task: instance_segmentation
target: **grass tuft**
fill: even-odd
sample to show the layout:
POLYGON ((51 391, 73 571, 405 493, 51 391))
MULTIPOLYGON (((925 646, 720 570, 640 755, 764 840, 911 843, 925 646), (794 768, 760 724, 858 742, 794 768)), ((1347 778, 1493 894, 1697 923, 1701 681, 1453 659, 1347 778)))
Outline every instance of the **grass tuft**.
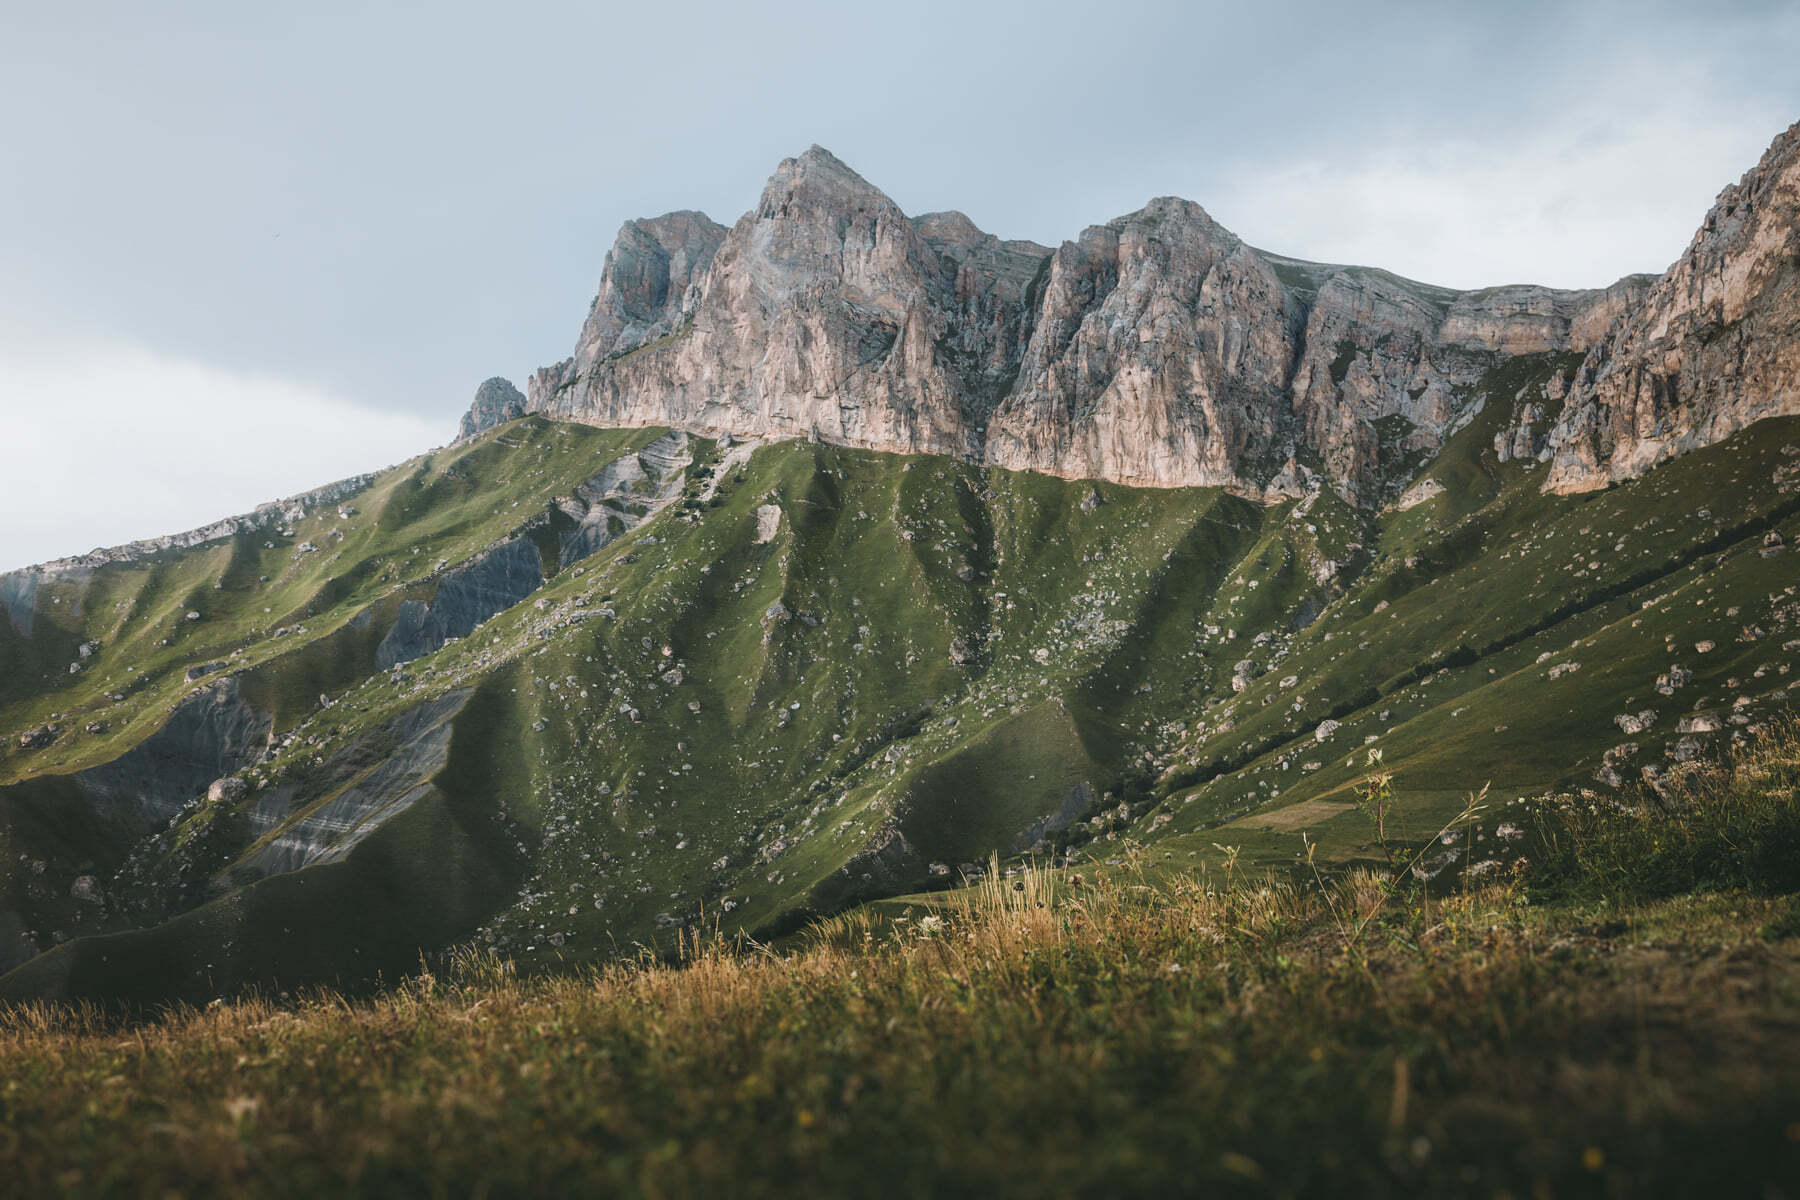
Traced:
POLYGON ((1773 723, 1760 737, 1730 751, 1717 763, 1696 762, 1660 791, 1648 787, 1621 801, 1563 797, 1547 802, 1538 812, 1538 830, 1542 845, 1530 883, 1539 896, 1577 899, 1652 900, 1700 891, 1739 890, 1768 895, 1800 892, 1800 721, 1790 715, 1773 723))

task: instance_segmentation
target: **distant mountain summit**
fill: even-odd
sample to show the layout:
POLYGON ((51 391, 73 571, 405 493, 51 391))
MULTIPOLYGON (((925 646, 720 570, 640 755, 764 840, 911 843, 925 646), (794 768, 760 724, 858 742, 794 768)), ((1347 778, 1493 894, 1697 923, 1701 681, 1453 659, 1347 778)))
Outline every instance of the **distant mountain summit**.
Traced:
MULTIPOLYGON (((1521 354, 1568 353, 1568 368, 1545 394, 1516 404, 1507 451, 1549 461, 1548 487, 1579 491, 1637 475, 1661 458, 1716 441, 1761 416, 1800 411, 1796 382, 1796 232, 1800 134, 1788 129, 1741 183, 1725 191, 1686 255, 1662 277, 1632 276, 1593 291, 1514 286, 1455 292, 1377 270, 1303 262, 1249 247, 1191 202, 1165 197, 1052 248, 991 237, 955 211, 910 218, 882 192, 820 146, 779 164, 755 208, 728 229, 693 211, 629 222, 621 229, 573 356, 533 375, 523 411, 604 426, 665 425, 703 434, 802 436, 885 451, 945 453, 970 462, 1153 486, 1218 485, 1255 496, 1299 495, 1325 484, 1364 507, 1389 501, 1481 404, 1479 381, 1493 367, 1521 354)), ((512 410, 476 404, 463 429, 478 432, 512 410)))
POLYGON ((467 439, 486 429, 524 416, 526 398, 511 382, 502 377, 490 377, 479 386, 470 408, 460 423, 459 440, 467 439))

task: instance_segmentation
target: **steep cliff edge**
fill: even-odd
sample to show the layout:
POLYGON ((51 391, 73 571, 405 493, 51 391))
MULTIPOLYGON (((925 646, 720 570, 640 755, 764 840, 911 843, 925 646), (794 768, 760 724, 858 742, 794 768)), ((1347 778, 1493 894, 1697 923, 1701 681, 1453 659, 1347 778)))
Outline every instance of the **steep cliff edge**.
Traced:
POLYGON ((1799 122, 1777 137, 1756 167, 1721 193, 1686 252, 1589 352, 1549 441, 1554 457, 1547 486, 1561 492, 1587 491, 1640 475, 1661 461, 1718 441, 1762 418, 1800 413, 1800 126, 1799 122))
POLYGON ((1534 402, 1518 401, 1506 451, 1554 461, 1547 486, 1568 492, 1636 476, 1661 459, 1717 441, 1760 417, 1796 412, 1796 134, 1788 130, 1744 181, 1726 190, 1685 256, 1663 276, 1632 275, 1604 288, 1567 291, 1525 284, 1456 292, 1371 268, 1305 262, 1249 247, 1192 202, 1165 197, 1052 248, 995 238, 955 211, 909 218, 882 192, 819 146, 779 165, 754 209, 728 229, 695 212, 626 223, 611 253, 573 356, 532 376, 524 411, 602 426, 665 425, 706 435, 801 437, 885 451, 945 453, 968 462, 1150 486, 1218 486, 1263 499, 1329 487, 1363 507, 1389 502, 1485 401, 1480 379, 1518 355, 1583 354, 1587 361, 1534 402))
MULTIPOLYGON (((529 409, 553 417, 606 425, 668 425, 706 434, 815 436, 843 444, 977 456, 986 409, 979 362, 958 371, 958 359, 979 359, 989 348, 982 338, 963 356, 950 347, 959 290, 1000 308, 999 321, 1017 323, 1022 289, 1002 284, 1003 257, 984 245, 961 242, 940 222, 941 245, 971 250, 960 263, 939 251, 893 202, 824 150, 817 147, 779 166, 757 206, 727 233, 695 213, 627 224, 609 258, 576 355, 531 379, 529 409), (673 273, 662 279, 660 257, 645 252, 646 237, 662 248, 679 234, 691 240, 692 252, 667 257, 673 273)), ((1005 375, 1005 357, 990 374, 1005 375)))

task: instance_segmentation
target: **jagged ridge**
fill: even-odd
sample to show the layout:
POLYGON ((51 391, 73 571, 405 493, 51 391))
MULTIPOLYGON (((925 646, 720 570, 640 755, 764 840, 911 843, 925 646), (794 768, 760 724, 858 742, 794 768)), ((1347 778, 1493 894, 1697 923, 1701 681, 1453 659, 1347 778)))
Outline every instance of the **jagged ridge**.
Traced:
POLYGON ((942 452, 978 463, 1155 486, 1216 485, 1258 496, 1296 495, 1325 482, 1360 504, 1382 503, 1474 413, 1476 380, 1501 360, 1524 353, 1586 354, 1565 418, 1538 431, 1531 453, 1556 462, 1550 485, 1567 491, 1637 474, 1667 454, 1715 441, 1756 417, 1796 411, 1791 352, 1796 306, 1791 279, 1796 139, 1790 130, 1721 202, 1685 258, 1660 279, 1634 275, 1603 289, 1570 291, 1518 285, 1458 293, 1369 269, 1302 262, 1249 248, 1191 202, 1165 197, 1053 249, 985 235, 959 212, 907 218, 889 198, 819 146, 778 166, 756 207, 728 230, 695 212, 627 223, 609 258, 574 356, 531 377, 526 410, 601 425, 668 425, 708 434, 805 436, 894 452, 942 452), (1713 346, 1728 325, 1736 335, 1708 357, 1695 352, 1676 396, 1653 380, 1675 326, 1713 346), (1759 338, 1766 361, 1731 370, 1731 348, 1759 338))

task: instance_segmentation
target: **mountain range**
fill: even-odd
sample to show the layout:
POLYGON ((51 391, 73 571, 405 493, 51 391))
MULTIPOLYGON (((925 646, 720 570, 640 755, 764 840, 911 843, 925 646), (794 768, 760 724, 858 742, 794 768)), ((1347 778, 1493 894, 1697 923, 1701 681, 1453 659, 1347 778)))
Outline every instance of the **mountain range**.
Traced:
POLYGON ((1636 476, 1672 455, 1720 440, 1759 418, 1796 412, 1794 228, 1797 134, 1785 131, 1745 179, 1723 193, 1682 258, 1661 277, 1635 276, 1582 292, 1515 285, 1460 293, 1369 269, 1304 262, 1251 248, 1189 201, 1163 197, 1053 249, 985 234, 957 211, 912 217, 821 147, 779 164, 755 208, 728 229, 693 211, 628 222, 619 233, 572 357, 534 373, 525 398, 477 397, 464 432, 525 412, 607 426, 663 425, 702 434, 803 436, 894 453, 941 453, 974 463, 1147 486, 1219 486, 1267 500, 1329 485, 1356 504, 1377 504, 1473 416, 1484 372, 1519 354, 1569 353, 1583 358, 1552 387, 1563 414, 1556 422, 1520 410, 1513 450, 1547 463, 1546 487, 1573 493, 1636 476))
POLYGON ((1800 584, 1788 550, 1800 529, 1800 125, 1718 200, 1675 265, 1584 292, 1515 285, 1458 293, 1367 268, 1307 263, 1248 247, 1189 202, 1163 198, 1053 249, 984 234, 958 212, 912 217, 822 148, 780 163, 754 209, 728 229, 693 211, 626 223, 571 355, 516 389, 503 378, 482 383, 452 446, 192 531, 0 574, 0 995, 192 1003, 246 988, 375 987, 458 945, 485 945, 535 971, 595 960, 711 925, 772 939, 842 909, 944 887, 1031 856, 1070 865, 1089 859, 1342 866, 1376 854, 1354 792, 1379 749, 1411 833, 1428 837, 1471 791, 1492 787, 1492 819, 1422 868, 1501 871, 1522 851, 1515 806, 1554 790, 1628 804, 1787 711, 1800 681, 1800 584))

